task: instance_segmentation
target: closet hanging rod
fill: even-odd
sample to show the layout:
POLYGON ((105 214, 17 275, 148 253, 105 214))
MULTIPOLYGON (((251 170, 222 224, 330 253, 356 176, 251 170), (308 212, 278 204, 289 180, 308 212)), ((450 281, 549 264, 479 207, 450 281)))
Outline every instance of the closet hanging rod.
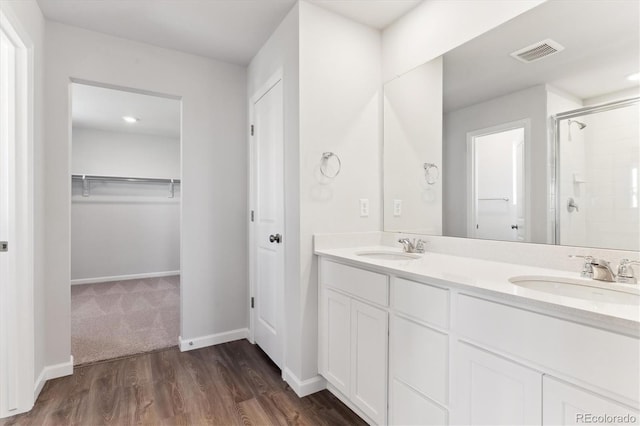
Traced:
POLYGON ((168 183, 181 184, 181 179, 159 178, 147 178, 133 177, 111 176, 89 175, 83 175, 73 174, 71 178, 75 180, 106 181, 121 181, 125 182, 158 183, 168 183))
POLYGON ((496 198, 478 198, 479 201, 503 201, 508 202, 510 198, 506 197, 498 197, 496 198))

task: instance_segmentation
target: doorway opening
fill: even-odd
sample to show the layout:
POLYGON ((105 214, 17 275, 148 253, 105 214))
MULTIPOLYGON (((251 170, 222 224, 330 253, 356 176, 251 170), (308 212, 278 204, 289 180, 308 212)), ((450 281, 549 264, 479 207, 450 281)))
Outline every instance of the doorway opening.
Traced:
POLYGON ((469 180, 468 237, 509 241, 527 241, 527 225, 526 150, 529 131, 529 120, 523 120, 473 132, 468 134, 468 160, 470 173, 469 180))
POLYGON ((75 365, 84 364, 174 346, 178 343, 180 316, 181 110, 180 99, 105 86, 73 82, 72 86, 71 201, 71 347, 75 365))

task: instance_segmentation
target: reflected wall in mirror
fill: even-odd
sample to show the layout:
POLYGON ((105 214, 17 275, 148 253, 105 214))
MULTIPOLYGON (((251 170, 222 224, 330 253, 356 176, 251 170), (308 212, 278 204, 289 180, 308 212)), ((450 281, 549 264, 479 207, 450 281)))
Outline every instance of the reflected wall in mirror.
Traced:
MULTIPOLYGON (((640 223, 639 210, 631 204, 618 206, 609 198, 613 216, 596 213, 604 221, 573 228, 573 239, 562 235, 563 224, 560 206, 566 209, 567 196, 555 188, 556 161, 554 117, 580 109, 638 97, 640 92, 637 80, 626 79, 640 69, 640 3, 635 1, 549 1, 447 53, 436 61, 443 62, 442 235, 543 243, 552 243, 638 250, 628 243, 633 238, 628 230, 609 233, 616 216, 624 215, 628 222, 640 223), (489 135, 502 133, 507 140, 483 145, 489 135), (508 132, 515 123, 525 123, 523 135, 508 132), (529 51, 518 59, 514 57, 522 50, 529 51)), ((425 228, 422 217, 403 209, 406 221, 401 222, 393 217, 394 194, 387 194, 387 188, 401 185, 397 180, 408 181, 403 166, 386 159, 407 143, 389 135, 386 129, 389 121, 385 107, 384 174, 385 230, 412 232, 425 228)), ((608 133, 612 138, 623 137, 628 141, 599 150, 598 167, 607 168, 615 175, 611 156, 628 158, 638 165, 638 115, 624 114, 627 121, 619 124, 637 136, 626 137, 613 128, 608 133)), ((616 191, 631 191, 638 181, 629 175, 607 184, 616 191)), ((390 89, 414 78, 415 69, 385 85, 385 97, 390 89)), ((415 191, 403 198, 403 206, 409 206, 408 198, 420 199, 421 194, 415 191)), ((590 128, 579 130, 577 122, 571 126, 572 139, 590 128)), ((438 140, 416 141, 412 144, 441 144, 438 140)), ((588 200, 581 199, 582 204, 595 202, 603 196, 594 196, 588 200)), ((406 92, 409 97, 420 97, 420 90, 406 92)), ((404 99, 405 105, 420 104, 415 100, 404 99)), ((401 122, 409 119, 392 117, 393 122, 401 122)), ((581 183, 583 196, 589 185, 581 183)), ((602 138, 602 131, 590 137, 602 138)))
POLYGON ((442 235, 442 182, 440 175, 442 160, 442 61, 438 59, 422 65, 386 85, 384 92, 384 137, 385 143, 384 166, 384 211, 385 229, 389 231, 408 231, 433 235, 442 235))

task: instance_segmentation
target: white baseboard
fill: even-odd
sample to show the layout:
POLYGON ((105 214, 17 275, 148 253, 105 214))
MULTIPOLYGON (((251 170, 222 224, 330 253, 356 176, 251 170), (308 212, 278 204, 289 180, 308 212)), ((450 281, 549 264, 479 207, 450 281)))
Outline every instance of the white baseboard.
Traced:
POLYGON ((180 275, 180 270, 176 271, 172 271, 156 272, 136 274, 122 275, 117 276, 97 277, 93 278, 73 279, 71 281, 71 285, 91 284, 96 283, 116 281, 121 281, 135 279, 153 278, 180 275))
POLYGON ((71 354, 69 362, 46 366, 42 370, 35 383, 34 394, 34 401, 37 399, 45 384, 49 380, 70 375, 74 374, 73 373, 73 357, 71 354))
POLYGON ((249 330, 245 328, 214 334, 187 339, 184 339, 179 335, 179 347, 182 352, 201 348, 243 339, 247 339, 249 335, 249 330))
POLYGON ((326 389, 327 384, 325 379, 322 376, 318 375, 309 379, 303 380, 299 380, 297 376, 292 371, 285 367, 282 373, 283 378, 295 392, 297 396, 301 398, 320 391, 326 389))

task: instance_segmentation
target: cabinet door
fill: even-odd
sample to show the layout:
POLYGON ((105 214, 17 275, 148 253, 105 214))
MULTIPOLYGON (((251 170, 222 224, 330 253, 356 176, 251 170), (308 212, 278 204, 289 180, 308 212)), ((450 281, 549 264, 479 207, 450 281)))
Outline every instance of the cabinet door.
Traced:
POLYGON ((452 414, 453 423, 460 424, 487 425, 541 425, 542 400, 541 402, 542 377, 540 373, 488 352, 463 343, 457 343, 457 360, 454 370, 457 378, 454 393, 456 400, 452 414))
POLYGON ((351 349, 352 353, 351 376, 352 390, 350 395, 352 402, 377 424, 386 424, 387 388, 388 315, 385 311, 357 301, 351 300, 351 349))
POLYGON ((557 380, 548 376, 543 377, 543 425, 574 425, 594 423, 605 424, 638 424, 640 413, 636 410, 577 387, 557 380), (606 415, 610 418, 601 418, 606 415))
POLYGON ((430 398, 444 405, 448 405, 448 349, 449 343, 447 335, 397 316, 392 316, 391 343, 392 362, 393 366, 391 371, 394 378, 401 381, 430 398))
POLYGON ((321 345, 323 349, 323 363, 321 371, 326 379, 340 391, 345 395, 349 395, 350 389, 350 366, 351 362, 350 329, 351 302, 350 298, 341 294, 328 290, 324 290, 325 297, 324 304, 325 312, 322 313, 322 321, 321 328, 325 328, 320 333, 324 340, 321 345))
POLYGON ((391 378, 390 389, 391 394, 389 404, 389 425, 398 426, 418 425, 423 426, 427 425, 442 426, 448 424, 448 415, 447 410, 426 398, 422 395, 402 382, 391 378))

